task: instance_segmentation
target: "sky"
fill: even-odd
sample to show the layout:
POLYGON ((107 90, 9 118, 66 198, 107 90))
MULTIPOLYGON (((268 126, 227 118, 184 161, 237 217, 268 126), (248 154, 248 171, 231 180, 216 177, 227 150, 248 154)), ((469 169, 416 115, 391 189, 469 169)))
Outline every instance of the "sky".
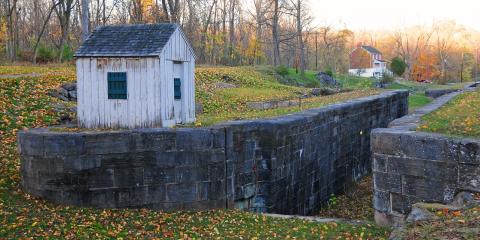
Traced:
POLYGON ((311 8, 311 14, 315 17, 314 24, 318 26, 329 25, 341 27, 345 26, 350 29, 355 30, 381 30, 403 26, 409 26, 427 24, 441 20, 453 20, 467 27, 480 31, 480 0, 377 0, 309 0, 311 8))

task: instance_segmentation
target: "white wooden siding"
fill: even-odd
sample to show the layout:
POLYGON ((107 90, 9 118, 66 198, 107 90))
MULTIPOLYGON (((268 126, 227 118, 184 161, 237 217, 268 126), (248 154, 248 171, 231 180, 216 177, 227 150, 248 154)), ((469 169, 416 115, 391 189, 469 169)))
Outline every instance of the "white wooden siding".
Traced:
POLYGON ((183 123, 195 122, 195 84, 194 80, 195 58, 193 51, 181 31, 178 28, 168 41, 159 57, 137 58, 77 58, 77 76, 78 100, 77 115, 80 126, 88 128, 119 128, 166 127, 175 125, 174 110, 174 94, 173 65, 174 61, 182 62, 183 69, 182 90, 182 114, 181 118, 183 123), (127 72, 127 99, 108 99, 108 85, 107 72, 127 72))
POLYGON ((111 128, 120 127, 126 128, 145 127, 153 127, 162 125, 162 119, 160 113, 161 107, 160 95, 159 58, 79 58, 77 61, 78 103, 77 112, 79 123, 82 127, 92 128, 101 127, 111 128), (108 99, 108 87, 107 72, 127 72, 127 99, 108 99))

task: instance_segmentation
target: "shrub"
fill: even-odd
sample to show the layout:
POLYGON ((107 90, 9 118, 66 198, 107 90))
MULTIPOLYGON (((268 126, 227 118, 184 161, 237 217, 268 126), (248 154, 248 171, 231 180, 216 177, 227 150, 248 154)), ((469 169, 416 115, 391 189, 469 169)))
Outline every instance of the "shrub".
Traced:
POLYGON ((333 77, 333 72, 331 68, 326 68, 328 69, 325 69, 324 73, 330 76, 331 77, 333 77))
POLYGON ((53 50, 50 48, 44 46, 40 46, 37 51, 37 62, 47 62, 54 61, 55 57, 55 55, 54 50, 53 50))
POLYGON ((310 88, 315 88, 320 86, 320 83, 317 81, 309 81, 305 83, 305 87, 310 88))
POLYGON ((65 46, 64 47, 62 51, 62 61, 71 61, 73 58, 74 53, 71 47, 67 45, 65 46))
POLYGON ((279 75, 283 76, 287 76, 289 72, 287 67, 283 65, 279 65, 281 66, 276 67, 276 71, 279 75))
POLYGON ((391 62, 390 66, 393 73, 398 76, 402 76, 404 73, 406 69, 407 65, 404 60, 398 57, 394 57, 391 62))
POLYGON ((393 75, 387 72, 383 72, 382 77, 380 79, 380 83, 382 86, 386 84, 391 83, 394 81, 394 77, 392 76, 393 75))

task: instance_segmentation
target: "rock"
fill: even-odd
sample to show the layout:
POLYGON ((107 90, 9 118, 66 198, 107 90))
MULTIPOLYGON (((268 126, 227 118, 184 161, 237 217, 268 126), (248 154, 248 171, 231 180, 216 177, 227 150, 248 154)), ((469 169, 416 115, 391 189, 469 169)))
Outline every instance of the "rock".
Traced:
POLYGON ((196 114, 200 114, 203 113, 203 104, 199 103, 196 103, 195 106, 195 112, 196 114))
POLYGON ((65 97, 68 98, 68 94, 69 95, 67 90, 63 88, 57 88, 56 90, 60 95, 65 97))
POLYGON ((459 192, 455 197, 451 205, 457 207, 462 208, 466 207, 470 207, 477 204, 475 200, 474 195, 473 193, 465 192, 459 192))
POLYGON ((61 87, 67 90, 68 91, 72 91, 76 90, 76 83, 66 83, 65 85, 64 83, 61 87))
POLYGON ((234 88, 238 87, 234 84, 222 82, 218 82, 220 83, 216 83, 215 86, 217 88, 225 89, 228 88, 234 88))
POLYGON ((412 223, 420 221, 426 221, 433 220, 439 217, 437 217, 437 216, 428 210, 424 208, 414 206, 411 211, 406 220, 408 223, 412 223))
POLYGON ((77 98, 77 91, 75 90, 71 90, 73 91, 69 91, 69 98, 74 99, 76 100, 77 98))
POLYGON ((77 94, 76 87, 76 83, 68 83, 64 84, 60 87, 49 92, 49 95, 56 98, 60 99, 64 101, 77 101, 77 94))
POLYGON ((338 90, 330 88, 313 88, 310 93, 314 96, 326 96, 335 94, 339 92, 338 90))
POLYGON ((321 84, 331 86, 338 86, 340 85, 338 81, 333 78, 333 77, 329 75, 324 72, 320 72, 318 73, 317 73, 316 77, 320 82, 321 84))

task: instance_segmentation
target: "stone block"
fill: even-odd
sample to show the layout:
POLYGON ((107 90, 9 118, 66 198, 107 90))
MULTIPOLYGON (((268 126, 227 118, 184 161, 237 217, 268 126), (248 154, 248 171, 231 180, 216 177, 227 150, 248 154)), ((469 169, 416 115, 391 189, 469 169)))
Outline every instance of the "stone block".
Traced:
POLYGON ((476 192, 480 192, 480 165, 459 164, 459 176, 458 180, 459 180, 458 184, 460 189, 468 190, 476 192))
POLYGON ((186 202, 192 202, 197 200, 197 188, 196 184, 182 183, 178 184, 170 184, 166 185, 166 196, 167 202, 179 202, 177 203, 186 202))
POLYGON ((132 143, 131 139, 130 132, 103 132, 96 134, 98 133, 87 134, 85 138, 85 147, 87 151, 87 154, 107 154, 126 153, 130 153, 132 149, 132 143))
POLYGON ((401 175, 397 174, 390 173, 374 172, 373 177, 374 189, 377 190, 396 193, 402 193, 402 180, 401 175))
POLYGON ((443 202, 445 197, 445 192, 448 191, 449 187, 445 182, 439 181, 435 179, 428 179, 420 177, 410 176, 405 175, 402 179, 402 187, 403 191, 402 193, 406 195, 415 196, 425 201, 443 202))
POLYGON ((70 134, 54 135, 44 136, 44 153, 49 156, 54 155, 67 155, 65 156, 74 155, 80 155, 84 154, 86 150, 85 147, 85 140, 83 136, 79 134, 74 133, 70 134))
POLYGON ((381 212, 385 212, 383 213, 389 212, 391 208, 390 201, 390 194, 387 192, 375 190, 374 192, 373 199, 373 205, 375 210, 381 212))
POLYGON ((177 150, 196 150, 211 149, 213 146, 213 139, 212 135, 208 129, 178 129, 176 133, 176 146, 177 150))
POLYGON ((20 154, 24 155, 35 156, 44 156, 44 139, 43 135, 39 134, 32 134, 28 132, 22 131, 21 130, 18 134, 18 140, 19 146, 18 146, 20 154))

